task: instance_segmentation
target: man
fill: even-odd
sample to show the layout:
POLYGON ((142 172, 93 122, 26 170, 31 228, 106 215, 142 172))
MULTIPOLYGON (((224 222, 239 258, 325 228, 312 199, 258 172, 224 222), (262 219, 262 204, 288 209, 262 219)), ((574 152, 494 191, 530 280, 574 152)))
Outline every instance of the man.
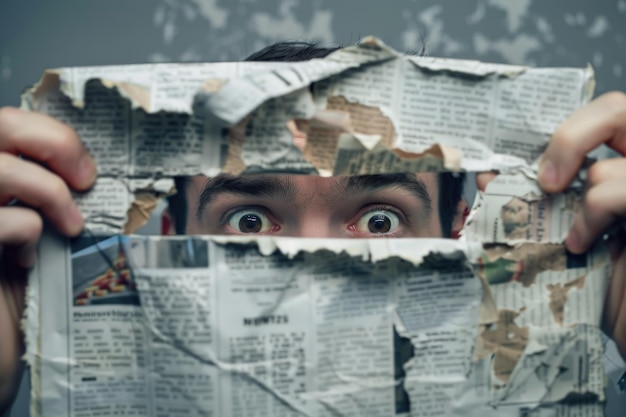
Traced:
MULTIPOLYGON (((232 177, 222 176, 209 180, 204 177, 178 178, 175 185, 179 193, 169 200, 170 216, 165 222, 164 233, 195 234, 269 234, 281 236, 338 237, 455 237, 463 225, 463 215, 466 205, 461 199, 465 175, 423 173, 415 175, 380 175, 345 178, 326 178, 294 176, 232 177)), ((266 61, 289 62, 322 58, 340 48, 322 48, 305 42, 285 42, 269 46, 248 57, 247 61, 266 61)), ((303 148, 307 137, 294 126, 290 125, 296 146, 303 148)))
MULTIPOLYGON (((175 200, 172 207, 176 224, 176 212, 188 214, 189 225, 173 224, 180 231, 243 233, 279 233, 306 236, 396 236, 446 235, 441 218, 441 207, 435 207, 441 196, 450 194, 436 174, 398 177, 393 184, 378 183, 378 176, 359 179, 291 177, 256 178, 264 193, 252 194, 245 181, 222 176, 215 179, 192 178, 184 186, 185 195, 198 198, 196 207, 175 200), (411 202, 413 210, 402 210, 404 202, 394 201, 396 191, 411 202), (333 204, 330 217, 320 213, 333 204), (285 198, 272 207, 277 195, 285 198), (258 204, 259 198, 268 204, 258 204), (212 216, 216 209, 220 216, 212 216)), ((82 231, 83 221, 71 198, 69 189, 87 190, 96 178, 96 167, 71 128, 46 116, 10 108, 0 110, 0 272, 0 413, 8 406, 16 390, 21 368, 19 358, 23 350, 19 325, 23 302, 27 271, 35 263, 34 252, 42 227, 43 215, 64 234, 74 236, 82 231), (21 204, 8 204, 17 199, 21 204)), ((626 157, 597 162, 589 172, 589 184, 582 211, 576 219, 566 242, 568 249, 576 253, 583 253, 607 230, 619 231, 611 238, 615 266, 605 306, 604 330, 616 340, 622 354, 626 356, 626 244, 624 229, 626 213, 626 157)), ((608 93, 576 112, 557 129, 544 155, 539 176, 540 185, 548 192, 561 192, 573 178, 587 152, 604 143, 626 155, 626 93, 608 93)), ((283 46, 282 60, 310 59, 301 55, 311 47, 305 46, 294 51, 283 46)), ((458 198, 449 222, 451 234, 458 225, 458 198)))

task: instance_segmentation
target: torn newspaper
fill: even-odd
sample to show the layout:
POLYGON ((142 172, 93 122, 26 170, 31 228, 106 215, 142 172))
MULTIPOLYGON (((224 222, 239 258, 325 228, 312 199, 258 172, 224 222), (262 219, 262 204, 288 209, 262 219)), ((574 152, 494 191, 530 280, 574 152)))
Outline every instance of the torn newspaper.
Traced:
POLYGON ((602 416, 605 382, 599 324, 612 263, 601 247, 577 258, 566 252, 561 242, 580 201, 581 189, 575 186, 563 195, 545 197, 533 182, 537 160, 556 125, 593 95, 593 75, 591 69, 542 69, 400 55, 372 37, 355 46, 341 49, 325 58, 293 63, 163 64, 50 70, 23 98, 23 107, 55 116, 74 127, 98 163, 99 175, 93 191, 75 197, 87 220, 87 233, 70 242, 53 235, 43 239, 29 288, 25 330, 32 375, 32 414, 39 416, 153 415, 157 416, 354 415, 602 416), (112 235, 132 232, 145 221, 158 201, 169 195, 170 213, 182 207, 184 223, 175 225, 180 234, 204 234, 195 201, 188 201, 198 178, 246 178, 261 174, 332 176, 490 170, 501 172, 474 207, 462 239, 365 239, 189 236, 171 237, 112 235))
MULTIPOLYGON (((532 167, 559 123, 591 98, 594 82, 592 70, 531 68, 422 57, 405 57, 370 38, 359 45, 339 50, 324 59, 289 63, 246 62, 206 64, 158 64, 112 67, 71 68, 46 71, 41 81, 23 96, 23 107, 51 115, 73 126, 98 163, 99 179, 90 197, 84 198, 83 208, 91 231, 117 232, 126 222, 124 207, 129 207, 135 193, 147 191, 160 197, 172 189, 171 176, 234 174, 261 172, 339 175, 450 170, 509 172, 532 167), (299 148, 293 141, 294 129, 308 138, 299 148)), ((131 232, 136 225, 131 223, 124 231, 131 232)))

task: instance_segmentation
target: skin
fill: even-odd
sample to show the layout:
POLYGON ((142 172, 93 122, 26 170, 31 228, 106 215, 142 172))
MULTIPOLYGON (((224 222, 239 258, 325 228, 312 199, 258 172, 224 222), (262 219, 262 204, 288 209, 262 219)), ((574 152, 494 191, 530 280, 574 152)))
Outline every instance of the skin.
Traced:
MULTIPOLYGON (((23 348, 18 323, 23 307, 23 298, 26 273, 35 262, 34 249, 41 233, 43 216, 63 233, 72 236, 78 234, 84 223, 70 197, 69 189, 85 190, 91 186, 96 176, 96 168, 73 130, 59 122, 45 116, 4 107, 0 112, 0 268, 0 393, 0 413, 8 408, 17 389, 21 372, 20 358, 23 348), (33 162, 18 158, 19 153, 50 168, 46 169, 33 162), (24 205, 7 205, 15 199, 24 205)), ((604 310, 604 329, 616 342, 623 356, 626 356, 626 189, 626 94, 616 92, 603 95, 575 113, 557 129, 544 155, 540 169, 539 183, 548 192, 559 192, 565 189, 574 176, 587 152, 604 143, 614 149, 623 157, 596 163, 589 172, 588 187, 581 212, 577 217, 566 241, 568 249, 576 253, 584 252, 607 231, 611 231, 610 243, 615 264, 604 310)), ((322 232, 309 229, 301 222, 296 222, 293 234, 322 232)), ((489 176, 478 176, 479 186, 484 185, 489 176)))
MULTIPOLYGON (((263 235, 347 238, 385 237, 442 237, 438 204, 439 193, 437 175, 432 173, 423 173, 414 177, 422 187, 423 194, 413 192, 409 186, 386 184, 368 188, 367 183, 354 181, 352 188, 347 177, 282 176, 240 177, 236 182, 251 188, 249 192, 239 191, 227 182, 217 191, 215 182, 202 176, 192 177, 186 189, 188 205, 186 234, 243 234, 250 233, 263 235), (241 228, 241 224, 250 216, 261 226, 258 230, 241 228), (375 219, 384 220, 389 228, 371 230, 370 221, 375 219), (265 193, 259 193, 258 179, 271 186, 265 193), (210 200, 203 204, 198 204, 204 197, 211 196, 210 200), (427 197, 426 201, 421 197, 424 193, 427 197)), ((460 203, 457 216, 453 224, 453 231, 458 232, 462 226, 464 203, 460 203)), ((173 234, 174 230, 170 228, 169 233, 173 234)))

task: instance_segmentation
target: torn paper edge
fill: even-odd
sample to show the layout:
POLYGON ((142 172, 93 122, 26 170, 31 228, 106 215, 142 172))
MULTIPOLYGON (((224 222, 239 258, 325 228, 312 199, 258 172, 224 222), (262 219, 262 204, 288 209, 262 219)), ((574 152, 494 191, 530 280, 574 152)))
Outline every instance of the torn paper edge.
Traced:
MULTIPOLYGON (((325 251, 337 254, 345 253, 352 257, 358 257, 365 261, 376 263, 391 258, 396 257, 409 262, 416 266, 422 263, 425 257, 430 254, 441 254, 457 260, 466 259, 471 262, 479 258, 482 252, 482 244, 478 242, 466 242, 457 240, 432 238, 428 239, 410 238, 394 240, 390 239, 339 239, 317 238, 278 237, 264 236, 253 237, 239 236, 214 236, 202 235, 202 237, 222 245, 233 244, 256 244, 260 252, 266 256, 273 254, 277 251, 291 259, 301 253, 312 253, 325 251)), ((145 236, 134 235, 134 237, 145 238, 145 236)), ((150 237, 156 240, 160 237, 150 237)), ((190 238, 189 234, 183 238, 190 238)))
POLYGON ((33 269, 30 273, 25 295, 25 307, 20 326, 24 336, 25 351, 21 359, 30 367, 30 413, 31 417, 37 417, 41 415, 41 405, 40 401, 41 397, 41 363, 39 354, 41 350, 40 346, 41 342, 41 324, 39 306, 40 290, 39 288, 41 276, 40 263, 36 263, 33 269))

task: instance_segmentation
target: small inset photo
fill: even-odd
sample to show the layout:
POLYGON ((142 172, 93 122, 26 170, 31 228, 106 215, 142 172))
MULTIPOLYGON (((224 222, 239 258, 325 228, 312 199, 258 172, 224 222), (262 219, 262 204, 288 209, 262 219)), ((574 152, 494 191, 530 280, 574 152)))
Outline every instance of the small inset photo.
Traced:
POLYGON ((110 237, 80 237, 72 242, 72 267, 73 289, 73 305, 78 306, 101 305, 139 305, 140 303, 135 281, 128 263, 124 245, 129 238, 118 235, 110 237))

